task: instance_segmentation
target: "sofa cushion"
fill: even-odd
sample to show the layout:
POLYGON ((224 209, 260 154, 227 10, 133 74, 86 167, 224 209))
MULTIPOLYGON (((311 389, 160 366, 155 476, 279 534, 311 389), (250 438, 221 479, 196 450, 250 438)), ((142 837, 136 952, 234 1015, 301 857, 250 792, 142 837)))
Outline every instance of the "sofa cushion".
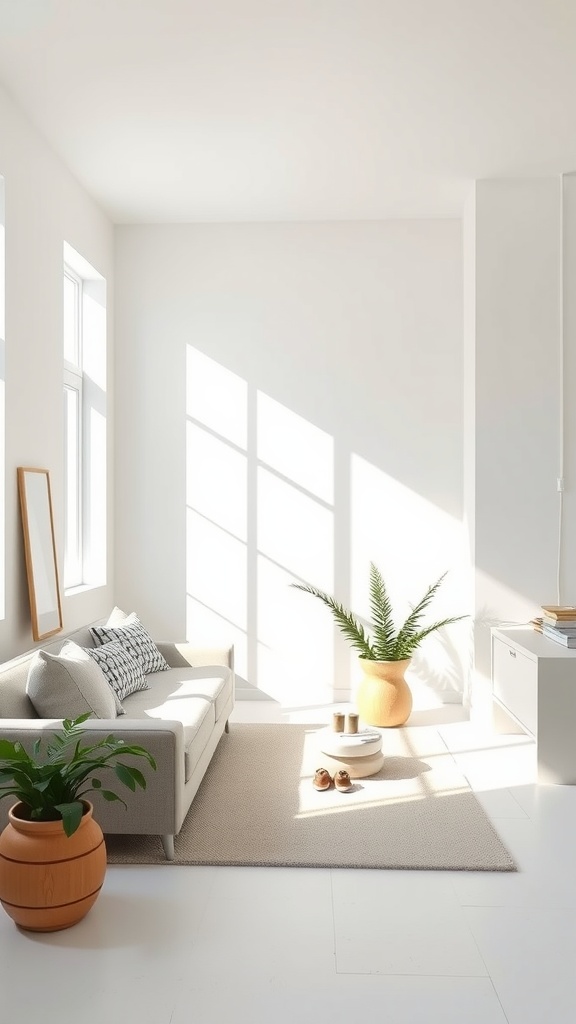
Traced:
POLYGON ((115 640, 98 647, 85 649, 87 654, 100 666, 109 684, 115 692, 119 700, 123 701, 126 697, 135 692, 148 689, 148 684, 139 663, 129 654, 122 644, 115 640))
MULTIPOLYGON (((193 733, 191 728, 185 728, 185 735, 184 739, 185 747, 185 780, 187 783, 192 776, 198 762, 208 742, 212 736, 214 728, 213 709, 213 705, 208 704, 205 716, 198 722, 198 726, 193 733)), ((200 698, 192 698, 193 702, 200 698)))
POLYGON ((132 613, 118 626, 92 626, 91 631, 96 645, 106 644, 111 641, 117 641, 123 646, 130 656, 137 660, 145 674, 168 670, 169 666, 150 635, 138 618, 136 614, 132 613))
POLYGON ((100 719, 111 719, 124 712, 122 707, 101 669, 93 660, 86 651, 72 641, 66 641, 57 655, 39 649, 31 660, 27 680, 26 691, 38 715, 43 718, 74 719, 88 712, 100 719))
MULTIPOLYGON (((191 693, 184 694, 178 686, 173 693, 162 693, 162 687, 151 684, 147 693, 135 693, 125 701, 125 710, 130 719, 155 719, 182 722, 185 753, 185 781, 189 780, 200 757, 213 732, 215 721, 215 705, 209 698, 191 693)), ((170 670, 171 677, 175 670, 170 670)))
POLYGON ((194 696, 202 697, 212 702, 215 709, 215 721, 219 720, 227 705, 229 695, 231 670, 224 666, 210 666, 196 667, 188 666, 184 668, 171 668, 169 675, 159 674, 153 674, 147 678, 153 695, 162 694, 164 700, 194 696), (168 685, 164 686, 164 679, 168 685))
POLYGON ((185 759, 185 780, 189 780, 210 737, 215 723, 226 711, 230 696, 231 670, 224 666, 205 666, 196 668, 189 665, 184 668, 171 668, 169 672, 152 674, 148 678, 149 690, 143 693, 137 693, 129 697, 125 703, 126 714, 131 718, 151 717, 182 722, 184 731, 185 759))

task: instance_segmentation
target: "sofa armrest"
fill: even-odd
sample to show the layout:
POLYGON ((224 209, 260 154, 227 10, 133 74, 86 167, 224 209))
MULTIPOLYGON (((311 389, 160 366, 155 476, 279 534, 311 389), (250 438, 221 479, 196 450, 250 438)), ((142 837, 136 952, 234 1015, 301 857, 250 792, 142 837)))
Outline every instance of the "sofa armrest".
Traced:
MULTIPOLYGON (((152 776, 162 775, 163 769, 174 778, 175 764, 177 773, 180 765, 182 769, 182 784, 184 780, 184 732, 182 722, 177 720, 151 719, 131 719, 127 715, 111 719, 90 719, 83 723, 84 741, 88 744, 95 743, 111 734, 117 739, 123 739, 127 744, 143 746, 155 758, 158 767, 155 773, 151 768, 148 774, 152 776)), ((42 750, 55 733, 62 731, 62 719, 2 719, 0 723, 0 737, 15 742, 19 741, 28 750, 38 739, 42 740, 42 750)), ((141 764, 141 758, 134 762, 141 764)))
MULTIPOLYGON (((141 745, 155 758, 158 768, 155 772, 139 758, 127 760, 144 773, 147 784, 146 790, 131 793, 120 784, 110 786, 127 802, 128 810, 121 804, 105 802, 99 793, 93 793, 88 797, 94 804, 96 818, 105 832, 152 834, 173 834, 179 830, 181 823, 181 796, 185 783, 184 731, 182 723, 174 720, 129 719, 126 715, 113 719, 89 719, 83 725, 86 743, 95 742, 110 734, 131 744, 141 745)), ((2 719, 0 723, 0 736, 13 742, 20 741, 29 751, 38 738, 48 741, 54 733, 61 731, 62 721, 53 719, 2 719)), ((0 800, 0 826, 4 827, 11 800, 7 798, 0 800)))
POLYGON ((157 646, 171 668, 191 666, 196 667, 211 665, 222 665, 234 669, 234 644, 227 647, 199 647, 187 642, 156 641, 157 646))
MULTIPOLYGON (((133 738, 133 733, 172 733, 176 738, 176 742, 184 751, 183 738, 183 727, 181 722, 176 720, 144 719, 130 718, 126 715, 110 719, 89 719, 82 724, 82 731, 96 734, 93 738, 95 743, 100 735, 105 736, 113 733, 116 738, 125 738, 128 743, 136 742, 133 738)), ((8 739, 12 742, 19 741, 23 743, 36 740, 46 734, 46 739, 50 738, 51 734, 62 730, 62 719, 22 718, 24 719, 0 719, 0 738, 8 739)))

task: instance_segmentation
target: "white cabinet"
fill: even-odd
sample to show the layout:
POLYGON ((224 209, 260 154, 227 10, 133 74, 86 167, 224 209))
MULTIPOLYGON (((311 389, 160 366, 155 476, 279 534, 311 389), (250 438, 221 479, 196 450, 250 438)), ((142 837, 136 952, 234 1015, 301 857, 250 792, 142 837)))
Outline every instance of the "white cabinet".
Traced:
POLYGON ((515 723, 535 738, 537 747, 538 782, 576 784, 576 649, 568 649, 528 627, 513 627, 506 629, 491 629, 492 688, 495 716, 500 731, 507 731, 502 722, 501 709, 505 712, 505 720, 515 723))

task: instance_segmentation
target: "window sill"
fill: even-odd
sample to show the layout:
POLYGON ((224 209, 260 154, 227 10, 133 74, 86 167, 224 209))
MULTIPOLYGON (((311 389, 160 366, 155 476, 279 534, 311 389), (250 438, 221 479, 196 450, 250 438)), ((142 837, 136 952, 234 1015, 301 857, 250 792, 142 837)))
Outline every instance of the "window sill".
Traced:
POLYGON ((66 598, 71 597, 90 591, 101 588, 105 584, 82 584, 77 586, 69 588, 64 590, 64 597, 66 598))

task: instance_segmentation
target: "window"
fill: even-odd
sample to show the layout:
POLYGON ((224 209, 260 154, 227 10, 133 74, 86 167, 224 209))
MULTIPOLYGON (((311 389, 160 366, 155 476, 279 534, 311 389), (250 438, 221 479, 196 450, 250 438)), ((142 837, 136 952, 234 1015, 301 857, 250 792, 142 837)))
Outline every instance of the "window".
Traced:
POLYGON ((103 585, 106 574, 106 408, 105 368, 106 330, 105 279, 65 242, 64 250, 63 297, 64 397, 64 510, 65 514, 64 587, 67 592, 75 587, 103 585))
POLYGON ((82 559, 82 343, 81 317, 82 295, 82 280, 65 264, 64 275, 64 427, 65 446, 64 469, 65 507, 65 535, 64 588, 68 589, 83 584, 82 559))

